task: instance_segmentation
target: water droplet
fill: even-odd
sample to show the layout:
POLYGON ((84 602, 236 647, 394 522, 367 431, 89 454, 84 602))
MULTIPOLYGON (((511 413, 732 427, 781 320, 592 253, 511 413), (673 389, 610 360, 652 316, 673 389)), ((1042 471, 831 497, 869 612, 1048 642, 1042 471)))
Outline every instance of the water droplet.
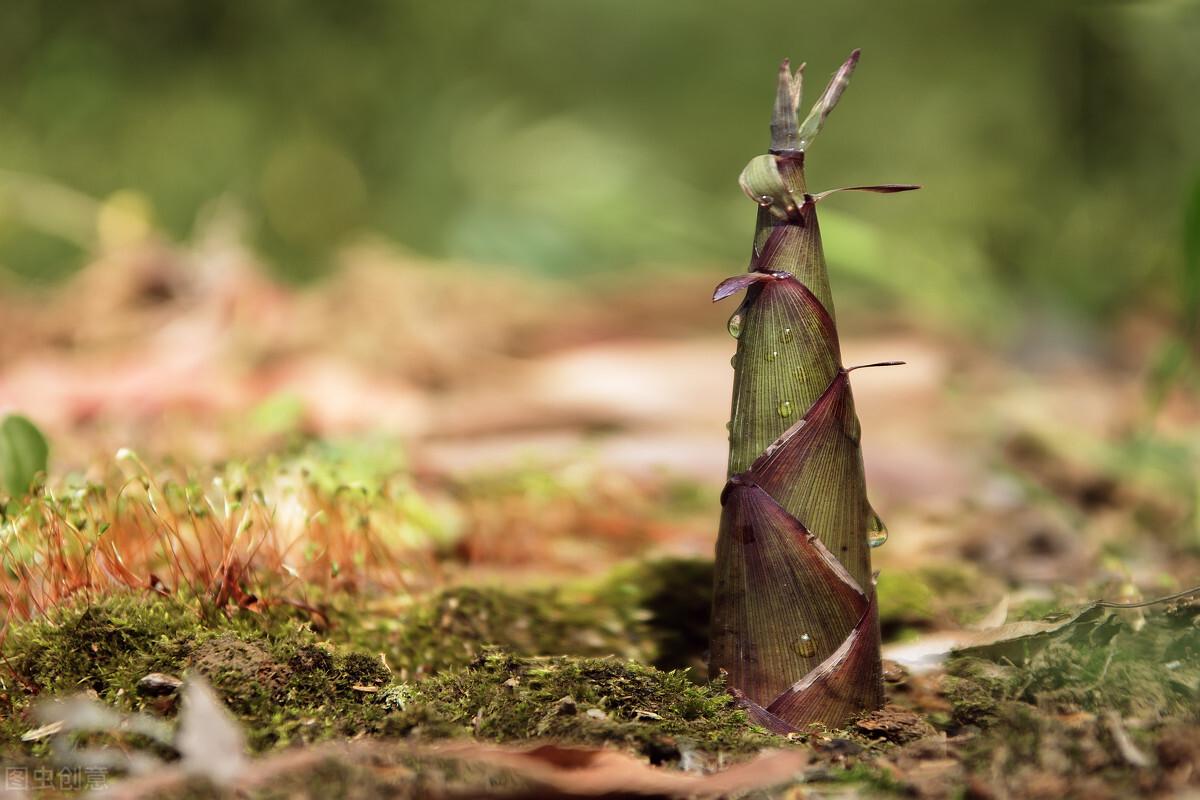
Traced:
POLYGON ((790 400, 783 400, 778 407, 778 412, 781 417, 786 417, 790 416, 793 410, 793 406, 790 400))
POLYGON ((736 312, 729 318, 727 326, 730 335, 735 338, 738 338, 740 334, 743 320, 740 312, 736 312))
POLYGON ((816 655, 817 651, 816 644, 808 633, 803 633, 800 637, 797 643, 797 649, 800 655, 804 657, 812 657, 816 655))
POLYGON ((871 548, 876 548, 881 546, 888 540, 888 531, 886 526, 880 517, 873 510, 868 522, 867 537, 868 543, 871 548))
POLYGON ((759 206, 765 208, 771 206, 774 202, 774 197, 765 194, 758 197, 757 202, 759 206))
POLYGON ((733 422, 732 420, 726 422, 725 427, 727 431, 731 431, 732 430, 733 422))
POLYGON ((774 361, 777 359, 778 355, 777 351, 772 351, 766 355, 767 361, 774 361))
POLYGON ((782 342, 787 343, 791 342, 793 338, 792 328, 785 328, 780 337, 782 342))
POLYGON ((736 353, 730 357, 730 366, 736 369, 737 363, 737 355, 736 353))

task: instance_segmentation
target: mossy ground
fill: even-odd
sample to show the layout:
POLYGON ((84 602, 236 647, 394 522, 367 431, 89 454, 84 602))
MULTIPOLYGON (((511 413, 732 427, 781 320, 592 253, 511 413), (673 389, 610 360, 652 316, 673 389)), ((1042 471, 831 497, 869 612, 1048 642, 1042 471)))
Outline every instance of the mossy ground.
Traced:
POLYGON ((1185 602, 1145 616, 1144 620, 1127 612, 1100 616, 1067 629, 1048 640, 1026 643, 1019 657, 992 660, 964 656, 949 660, 942 688, 952 710, 946 728, 964 733, 960 756, 967 769, 999 777, 1003 787, 1016 796, 1075 796, 1100 798, 1166 794, 1180 787, 1179 762, 1196 763, 1200 727, 1200 605, 1185 602), (1135 752, 1131 752, 1118 740, 1125 739, 1135 752))
POLYGON ((490 650, 466 668, 442 673, 414 688, 401 687, 386 694, 383 701, 400 707, 405 712, 389 722, 404 731, 432 731, 436 736, 455 731, 489 741, 510 742, 536 738, 574 744, 619 744, 646 755, 653 763, 677 763, 686 758, 743 754, 781 743, 780 739, 752 726, 719 684, 700 686, 681 671, 664 671, 617 658, 521 657, 490 650))
POLYGON ((657 669, 651 663, 696 660, 704 626, 708 599, 672 601, 675 591, 707 578, 711 567, 704 562, 667 560, 618 570, 610 579, 560 590, 509 590, 469 587, 444 590, 412 605, 400 618, 362 631, 351 624, 362 617, 332 614, 332 627, 318 635, 308 621, 284 609, 201 616, 188 604, 156 597, 114 596, 98 602, 58 608, 42 619, 13 626, 4 642, 3 747, 10 754, 38 755, 46 751, 46 742, 21 743, 20 736, 37 725, 29 713, 36 699, 85 692, 121 710, 174 715, 173 702, 139 696, 136 683, 148 673, 203 674, 243 725, 255 750, 365 733, 475 735, 498 741, 549 739, 587 743, 611 742, 670 759, 669 752, 746 753, 772 739, 749 724, 719 688, 698 685, 699 675, 657 669))
MULTIPOLYGON (((320 640, 305 623, 282 616, 264 616, 242 611, 207 623, 188 607, 164 599, 115 596, 98 603, 58 609, 45 618, 13 627, 5 643, 4 653, 9 673, 0 699, 5 713, 0 728, 6 751, 18 748, 20 735, 35 725, 29 713, 36 699, 84 692, 123 711, 147 710, 172 716, 175 710, 172 701, 140 696, 136 683, 151 672, 173 675, 201 674, 210 682, 233 713, 245 723, 251 746, 259 750, 289 743, 314 741, 333 735, 357 732, 382 714, 369 702, 371 694, 391 680, 391 674, 377 656, 336 647, 320 640)), ((32 754, 45 748, 44 741, 27 747, 32 754)))
MULTIPOLYGON (((463 585, 419 598, 399 614, 378 620, 346 598, 331 598, 328 623, 315 630, 310 616, 284 606, 199 615, 193 605, 166 598, 122 596, 59 608, 42 618, 12 626, 3 645, 5 672, 0 678, 0 749, 8 759, 29 762, 48 755, 48 741, 22 742, 20 736, 38 725, 29 712, 39 698, 85 692, 118 709, 175 717, 174 699, 140 696, 136 684, 146 673, 203 674, 244 727, 252 750, 260 753, 329 739, 471 739, 508 744, 541 741, 621 748, 668 767, 715 765, 789 742, 753 726, 722 690, 694 669, 673 670, 703 663, 711 563, 670 559, 618 568, 602 579, 537 590, 463 585)), ((806 781, 812 786, 851 784, 869 795, 956 796, 982 781, 1000 784, 1020 796, 1120 796, 1120 792, 1163 792, 1190 778, 1200 720, 1195 702, 1200 685, 1200 630, 1195 606, 1183 604, 1147 616, 1143 627, 1130 615, 1106 614, 1023 651, 1021 660, 954 657, 923 693, 902 684, 891 689, 896 706, 847 730, 805 737, 815 759, 806 781), (1115 723, 1150 766, 1132 766, 1115 742, 1115 723)), ((353 783, 363 796, 409 796, 419 768, 405 762, 406 778, 334 760, 315 768, 311 779, 294 788, 302 796, 353 783)), ((930 595, 922 589, 907 607, 904 625, 922 624, 913 614, 930 595)), ((892 582, 890 593, 929 581, 923 574, 892 582)), ((194 787, 196 796, 211 796, 211 787, 194 787)))
POLYGON ((1183 604, 1149 615, 1144 619, 1111 614, 1073 626, 1044 642, 1035 640, 1022 645, 1023 656, 990 661, 968 656, 951 659, 947 666, 946 688, 956 720, 965 724, 983 724, 1006 700, 1025 703, 1052 714, 1112 712, 1131 719, 1155 722, 1170 719, 1200 723, 1200 605, 1183 604))

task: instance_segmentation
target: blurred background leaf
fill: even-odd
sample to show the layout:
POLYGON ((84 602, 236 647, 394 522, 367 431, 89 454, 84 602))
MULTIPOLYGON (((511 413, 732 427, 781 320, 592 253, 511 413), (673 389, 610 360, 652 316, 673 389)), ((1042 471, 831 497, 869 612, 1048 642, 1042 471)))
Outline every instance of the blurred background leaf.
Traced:
POLYGON ((810 160, 813 187, 915 179, 927 190, 904 199, 840 198, 829 203, 828 245, 836 279, 882 309, 896 306, 964 329, 1020 334, 1012 310, 1101 324, 1130 310, 1178 309, 1180 211, 1200 165, 1197 40, 1200 8, 1195 2, 907 3, 712 2, 704 6, 615 0, 476 2, 454 5, 372 1, 351 6, 302 0, 95 3, 12 0, 0 8, 0 210, 0 269, 32 281, 70 274, 106 238, 98 220, 115 205, 121 218, 185 240, 216 201, 232 198, 245 212, 247 235, 284 276, 301 279, 329 271, 340 247, 365 235, 380 235, 430 256, 500 264, 565 277, 681 263, 720 275, 744 261, 748 208, 733 182, 746 159, 764 149, 774 69, 782 56, 809 61, 810 86, 819 86, 853 46, 864 48, 863 66, 810 160))

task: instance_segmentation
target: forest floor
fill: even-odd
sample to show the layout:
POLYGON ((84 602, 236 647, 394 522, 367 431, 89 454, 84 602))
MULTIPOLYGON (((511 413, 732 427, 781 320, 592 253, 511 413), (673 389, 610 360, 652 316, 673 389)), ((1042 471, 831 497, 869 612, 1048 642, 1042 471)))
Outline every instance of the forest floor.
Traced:
POLYGON ((2 584, 9 606, 0 636, 0 744, 9 790, 51 795, 102 784, 120 797, 536 797, 661 796, 1172 797, 1200 793, 1200 608, 1190 596, 1131 610, 1093 605, 1096 600, 1135 602, 1181 593, 1200 576, 1200 404, 1193 389, 1154 377, 1163 332, 1136 318, 1097 341, 1045 323, 992 349, 932 321, 839 309, 845 364, 904 359, 908 366, 854 373, 871 497, 892 535, 875 553, 889 705, 845 728, 782 738, 753 727, 704 668, 713 549, 723 475, 733 342, 723 331, 729 309, 707 303, 719 273, 527 286, 509 275, 361 250, 326 284, 299 290, 273 283, 231 247, 185 252, 156 247, 93 264, 61 288, 0 295, 0 408, 32 417, 53 443, 51 474, 43 492, 4 511, 2 584))

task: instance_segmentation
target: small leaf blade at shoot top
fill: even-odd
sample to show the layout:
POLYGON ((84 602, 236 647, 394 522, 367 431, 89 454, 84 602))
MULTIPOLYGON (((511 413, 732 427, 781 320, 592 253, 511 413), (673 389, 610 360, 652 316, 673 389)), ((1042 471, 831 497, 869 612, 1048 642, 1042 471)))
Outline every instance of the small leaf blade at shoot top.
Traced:
POLYGON ((803 94, 803 73, 805 65, 801 64, 793 75, 788 58, 780 64, 776 102, 771 124, 771 151, 800 150, 800 143, 798 123, 798 114, 803 94))
POLYGON ((799 150, 805 150, 820 132, 826 119, 836 105, 847 87, 862 52, 856 48, 838 69, 802 124, 799 130, 799 150))
POLYGON ((860 185, 836 188, 810 195, 811 202, 816 203, 833 194, 852 191, 887 194, 909 191, 920 189, 921 185, 911 184, 879 184, 877 185, 860 185))
POLYGON ((39 475, 46 471, 49 452, 49 445, 44 435, 27 417, 11 413, 0 422, 0 488, 12 498, 23 498, 34 485, 39 475))

